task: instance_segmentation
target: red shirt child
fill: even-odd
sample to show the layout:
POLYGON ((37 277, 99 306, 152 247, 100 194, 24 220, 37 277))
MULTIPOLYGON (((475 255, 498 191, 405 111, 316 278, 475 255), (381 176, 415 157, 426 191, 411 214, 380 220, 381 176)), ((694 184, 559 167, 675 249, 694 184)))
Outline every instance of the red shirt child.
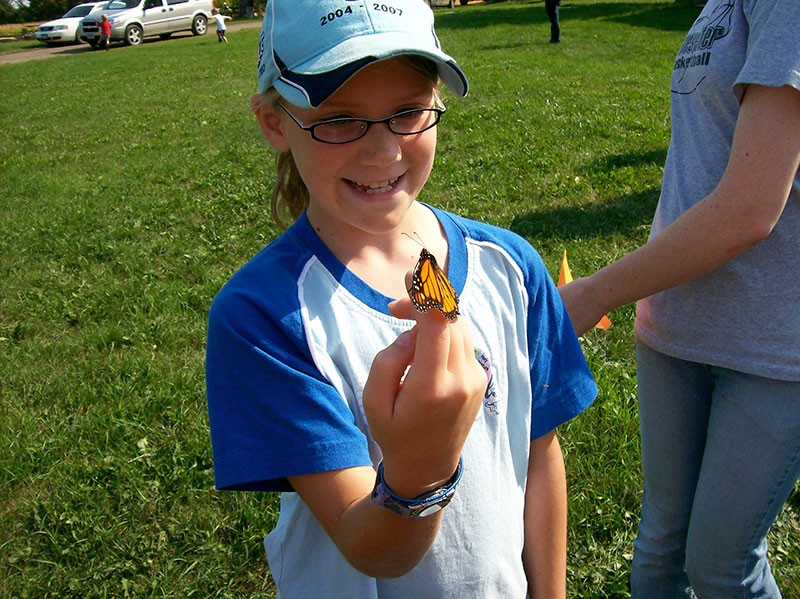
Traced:
POLYGON ((107 50, 109 49, 110 38, 110 34, 112 26, 111 22, 108 19, 106 14, 102 14, 100 24, 99 22, 100 32, 100 41, 99 46, 107 50))
POLYGON ((106 36, 110 36, 112 25, 105 15, 103 15, 103 20, 101 20, 100 25, 101 34, 106 36))

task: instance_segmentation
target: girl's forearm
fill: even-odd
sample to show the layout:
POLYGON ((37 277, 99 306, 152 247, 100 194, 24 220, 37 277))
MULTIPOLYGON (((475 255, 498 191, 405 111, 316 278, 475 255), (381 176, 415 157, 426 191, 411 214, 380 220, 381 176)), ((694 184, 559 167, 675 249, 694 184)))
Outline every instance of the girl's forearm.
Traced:
POLYGON ((289 478, 290 483, 312 512, 345 558, 355 568, 368 576, 387 578, 400 576, 411 570, 424 556, 430 548, 438 532, 442 515, 438 513, 422 518, 404 518, 381 506, 375 505, 370 501, 376 473, 371 467, 366 466, 299 476, 289 478))
POLYGON ((523 563, 528 581, 529 597, 533 599, 563 599, 566 595, 566 547, 567 525, 567 501, 565 468, 560 446, 554 430, 550 433, 532 442, 526 492, 524 520, 525 543, 523 553, 523 563))
POLYGON ((343 513, 332 534, 332 538, 352 566, 368 576, 383 578, 392 578, 404 575, 416 566, 425 556, 436 538, 441 523, 442 513, 422 518, 403 518, 386 509, 372 504, 369 497, 365 497, 343 513))

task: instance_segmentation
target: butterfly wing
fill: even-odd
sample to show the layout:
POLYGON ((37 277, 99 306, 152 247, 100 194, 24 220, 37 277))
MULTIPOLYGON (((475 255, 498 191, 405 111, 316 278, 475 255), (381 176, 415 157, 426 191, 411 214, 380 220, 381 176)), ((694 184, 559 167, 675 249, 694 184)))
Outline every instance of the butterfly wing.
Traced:
POLYGON ((425 312, 431 309, 439 309, 448 320, 455 320, 459 313, 458 307, 459 299, 454 289, 432 254, 423 248, 413 274, 412 285, 408 292, 414 306, 421 312, 425 312))

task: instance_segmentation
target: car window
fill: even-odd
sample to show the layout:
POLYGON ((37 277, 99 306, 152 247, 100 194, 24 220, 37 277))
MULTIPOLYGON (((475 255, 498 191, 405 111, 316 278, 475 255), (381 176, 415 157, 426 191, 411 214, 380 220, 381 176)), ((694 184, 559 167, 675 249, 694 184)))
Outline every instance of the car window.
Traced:
POLYGON ((187 0, 167 0, 167 4, 170 5, 174 5, 179 4, 186 3, 189 1, 187 0))
POLYGON ((144 7, 145 9, 164 6, 163 5, 163 1, 161 0, 146 0, 144 7))
POLYGON ((88 15, 94 7, 91 5, 79 5, 74 7, 66 13, 64 14, 62 18, 81 17, 88 15))
POLYGON ((107 7, 108 10, 114 10, 132 8, 138 6, 141 0, 112 0, 107 7))

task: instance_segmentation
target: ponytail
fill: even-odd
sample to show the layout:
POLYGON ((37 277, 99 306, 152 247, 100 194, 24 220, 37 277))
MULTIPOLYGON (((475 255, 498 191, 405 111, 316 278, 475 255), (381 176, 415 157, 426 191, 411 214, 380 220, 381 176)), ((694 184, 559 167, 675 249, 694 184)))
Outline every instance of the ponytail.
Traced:
MULTIPOLYGON (((271 215, 278 226, 285 230, 300 216, 307 207, 309 202, 309 193, 299 173, 291 153, 287 151, 278 153, 276 160, 276 178, 270 202, 271 215)), ((254 109, 256 115, 261 110, 271 110, 276 107, 280 97, 275 89, 271 88, 261 95, 261 99, 254 109)))
POLYGON ((298 171, 292 154, 288 151, 279 153, 276 159, 276 180, 271 199, 271 213, 274 221, 283 229, 287 229, 284 218, 288 220, 290 224, 297 220, 309 204, 309 192, 298 171))

